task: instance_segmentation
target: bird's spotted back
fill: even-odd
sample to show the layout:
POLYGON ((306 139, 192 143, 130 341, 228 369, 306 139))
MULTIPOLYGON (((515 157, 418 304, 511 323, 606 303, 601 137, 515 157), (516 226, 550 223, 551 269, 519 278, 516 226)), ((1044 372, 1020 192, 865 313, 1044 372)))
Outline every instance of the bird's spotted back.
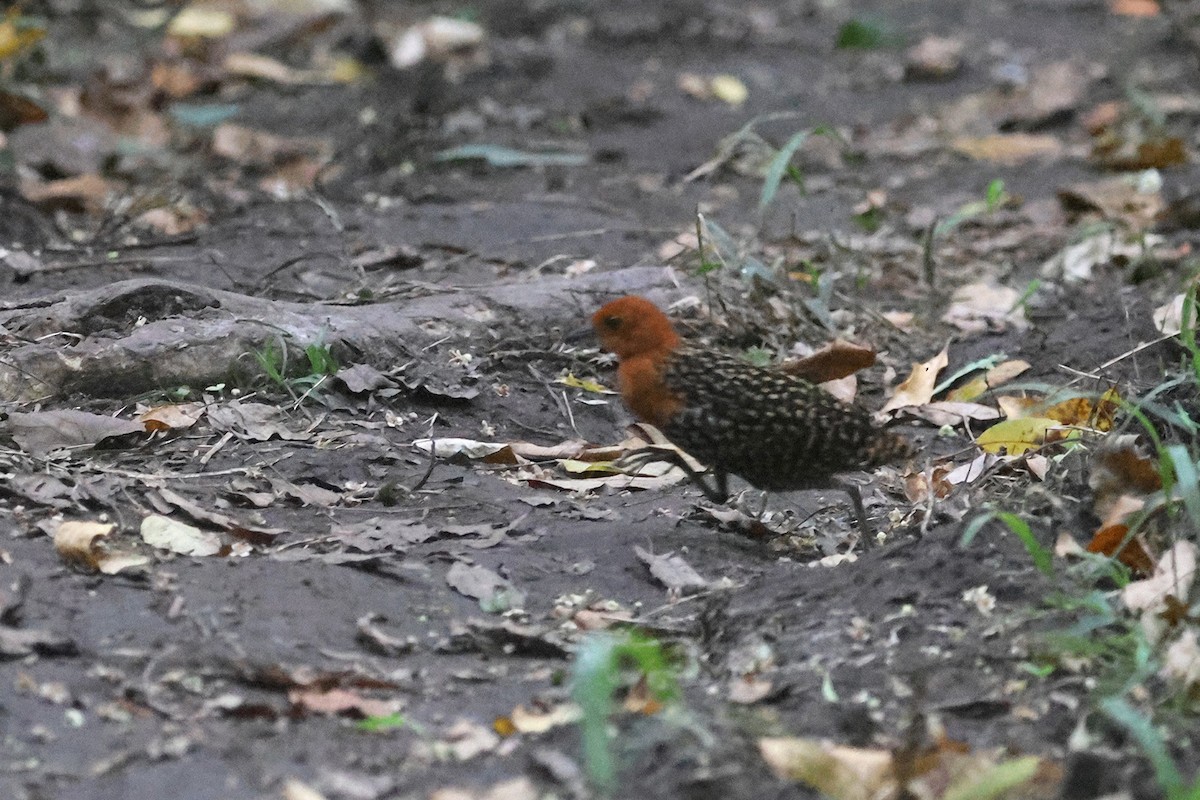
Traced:
POLYGON ((835 473, 870 467, 909 455, 908 442, 877 427, 863 408, 841 403, 814 384, 779 371, 756 367, 730 355, 685 345, 674 349, 661 363, 661 376, 667 388, 680 400, 679 409, 662 429, 670 440, 718 472, 738 474, 758 488, 777 491, 822 486, 835 473))

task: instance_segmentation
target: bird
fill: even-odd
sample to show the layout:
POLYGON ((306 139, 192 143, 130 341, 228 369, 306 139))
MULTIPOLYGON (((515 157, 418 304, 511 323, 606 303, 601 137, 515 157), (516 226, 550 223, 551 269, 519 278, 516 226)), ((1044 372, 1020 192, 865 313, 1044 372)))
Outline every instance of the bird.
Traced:
POLYGON ((706 466, 715 481, 712 486, 680 456, 660 451, 631 454, 642 462, 665 458, 683 469, 713 503, 725 503, 729 497, 728 475, 738 475, 760 491, 775 492, 809 489, 838 489, 849 495, 861 535, 868 538, 870 529, 857 485, 841 479, 838 474, 898 461, 913 455, 912 443, 875 423, 866 408, 841 402, 811 382, 778 369, 754 366, 734 355, 683 341, 665 313, 645 297, 629 295, 607 302, 592 315, 592 327, 603 349, 618 357, 618 387, 624 403, 637 418, 658 428, 670 442, 706 466))

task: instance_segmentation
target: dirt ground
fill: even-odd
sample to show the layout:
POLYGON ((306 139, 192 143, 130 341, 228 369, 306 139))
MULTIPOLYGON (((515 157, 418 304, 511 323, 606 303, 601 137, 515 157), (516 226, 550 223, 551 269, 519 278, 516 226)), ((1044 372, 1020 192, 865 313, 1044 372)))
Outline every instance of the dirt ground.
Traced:
MULTIPOLYGON (((840 496, 809 491, 771 497, 762 524, 709 503, 685 482, 640 489, 612 475, 581 489, 563 466, 427 454, 415 440, 618 444, 631 420, 617 398, 558 383, 564 374, 613 385, 612 362, 573 333, 603 301, 634 290, 668 306, 686 334, 734 351, 760 346, 775 355, 842 336, 877 348, 880 362, 859 375, 859 402, 877 410, 906 375, 948 343, 948 373, 990 354, 1027 361, 1026 386, 1142 396, 1179 368, 1180 349, 1156 330, 1151 312, 1182 289, 1196 220, 1184 213, 1199 172, 1192 163, 1162 168, 1160 194, 1176 211, 1144 226, 1162 237, 1160 260, 1107 259, 1079 281, 1043 271, 1084 227, 1064 189, 1113 177, 1091 154, 1090 114, 1130 93, 1198 99, 1196 58, 1165 17, 1114 14, 1104 2, 551 2, 499 0, 468 8, 486 33, 481 56, 389 67, 363 18, 313 35, 368 64, 370 74, 350 83, 225 81, 203 100, 237 104, 237 125, 327 146, 310 189, 266 191, 284 160, 214 152, 209 129, 176 131, 157 150, 92 156, 125 197, 169 196, 172 213, 199 208, 205 221, 168 233, 132 223, 135 211, 29 201, 22 180, 65 177, 62 118, 7 134, 18 167, 0 195, 0 246, 37 257, 35 269, 3 263, 4 401, 0 621, 34 643, 6 642, 0 669, 0 799, 50 800, 589 796, 576 725, 533 722, 569 701, 573 654, 589 628, 629 619, 674 652, 684 697, 672 714, 615 713, 620 798, 816 798, 817 791, 773 773, 758 751, 762 736, 814 737, 866 748, 897 749, 928 719, 971 751, 1037 756, 1058 772, 1046 797, 1160 797, 1151 769, 1127 734, 1096 711, 1098 668, 1031 673, 1048 632, 1070 628, 1084 612, 1047 600, 1078 584, 1038 571, 1017 535, 990 523, 964 548, 963 527, 986 507, 1019 513, 1047 549, 1064 532, 1085 543, 1096 529, 1085 453, 1068 453, 1043 478, 999 466, 943 498, 911 500, 910 473, 974 460, 976 429, 903 417, 897 423, 920 447, 918 461, 857 476, 880 540, 864 550, 840 496), (18 415, 72 409, 129 419, 167 401, 204 402, 207 415, 153 435, 83 436, 66 451, 52 445, 74 421, 54 416, 34 435, 18 415), (846 142, 815 135, 795 156, 806 190, 787 180, 763 211, 764 177, 721 148, 750 119, 778 112, 754 128, 772 149, 803 128, 836 128, 846 142), (288 347, 288 366, 306 372, 303 349, 323 337, 349 376, 327 380, 303 402, 263 376, 260 354, 288 347), (62 520, 113 523, 103 546, 145 562, 109 575, 67 560, 51 541, 62 520), (1022 310, 968 330, 944 320, 957 287, 984 281, 1022 293, 1022 310), (220 544, 216 555, 190 556, 146 545, 140 533, 149 514, 191 523, 220 544), (960 43, 962 66, 935 80, 914 73, 908 48, 932 33, 960 43), (443 156, 452 146, 479 144, 580 157, 516 168, 443 156), (697 209, 736 243, 737 257, 703 276, 694 247, 697 209), (638 553, 680 554, 705 582, 671 591, 638 553), (926 243, 930 227, 984 196, 1000 178, 1007 199, 926 243), (869 20, 894 41, 868 49, 834 47, 847 20, 869 20), (742 104, 704 96, 712 75, 735 75, 748 94, 742 104), (1047 152, 973 156, 965 149, 994 136, 1047 152), (1050 73, 1070 76, 1046 97, 1025 101, 1013 87, 1050 73), (396 712, 405 724, 370 732, 357 723, 396 712), (963 597, 982 585, 996 602, 989 610, 963 597)), ((47 2, 48 45, 64 56, 42 74, 47 85, 90 85, 100 64, 138 76, 161 42, 108 11, 47 2)), ((1186 775, 1198 767, 1196 718, 1177 708, 1170 745, 1186 775)), ((412 23, 462 7, 444 3, 377 3, 358 12, 412 23)), ((1192 148, 1199 105, 1182 103, 1161 124, 1192 148)), ((303 61, 313 39, 298 38, 267 52, 303 61)))

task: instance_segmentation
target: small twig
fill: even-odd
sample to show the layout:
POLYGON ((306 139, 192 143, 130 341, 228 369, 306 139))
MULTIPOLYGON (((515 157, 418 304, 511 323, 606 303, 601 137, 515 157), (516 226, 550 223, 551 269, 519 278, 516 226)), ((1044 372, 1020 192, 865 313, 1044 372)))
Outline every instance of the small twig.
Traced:
POLYGON ((435 412, 429 420, 429 437, 430 441, 429 454, 429 462, 425 472, 415 485, 407 490, 407 494, 412 494, 422 489, 431 476, 436 462, 436 438, 434 434, 434 426, 438 419, 439 415, 435 412))

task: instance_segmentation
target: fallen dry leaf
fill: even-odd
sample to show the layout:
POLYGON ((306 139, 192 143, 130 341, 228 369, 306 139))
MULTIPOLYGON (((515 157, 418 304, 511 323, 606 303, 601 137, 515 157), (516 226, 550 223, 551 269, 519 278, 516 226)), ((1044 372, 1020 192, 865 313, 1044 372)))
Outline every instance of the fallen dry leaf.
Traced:
POLYGON ((153 432, 162 432, 174 430, 183 430, 191 427, 204 415, 206 407, 204 403, 192 403, 172 404, 153 407, 139 414, 138 418, 144 425, 147 430, 153 432))
POLYGON ((212 556, 221 553, 223 545, 220 539, 214 534, 202 531, 198 528, 160 515, 149 515, 142 520, 140 534, 144 541, 154 547, 185 555, 200 557, 212 556))
POLYGON ((23 450, 35 455, 44 455, 57 449, 87 447, 94 446, 108 439, 145 432, 144 426, 134 421, 69 409, 33 412, 10 412, 8 422, 12 437, 23 450))
POLYGON ((1195 627, 1188 627, 1167 648, 1163 656, 1163 664, 1159 674, 1181 686, 1185 691, 1193 689, 1200 684, 1200 641, 1195 627))
POLYGON ((58 526, 53 537, 54 546, 59 555, 70 563, 93 570, 98 569, 102 552, 96 548, 97 540, 108 536, 116 528, 116 524, 85 521, 65 521, 58 526))
POLYGON ((655 554, 636 545, 634 549, 637 556, 649 569, 650 573, 673 593, 686 594, 697 592, 708 588, 710 583, 705 579, 679 555, 674 553, 655 554))
POLYGON ((1150 577, 1127 584, 1121 591, 1122 600, 1128 609, 1135 612, 1152 611, 1157 613, 1166 610, 1168 598, 1172 598, 1186 605, 1197 576, 1197 546, 1189 541, 1178 541, 1160 557, 1150 577))
POLYGON ((103 542, 115 528, 115 524, 84 521, 67 521, 60 524, 55 531, 53 538, 56 551, 68 562, 80 567, 110 575, 116 574, 127 569, 144 566, 150 563, 150 558, 143 554, 108 549, 103 542))
POLYGON ((986 282, 977 282, 960 287, 953 293, 950 305, 941 320, 967 333, 1002 332, 1010 328, 1021 330, 1028 326, 1023 310, 1018 305, 1022 295, 1015 289, 986 282))
POLYGON ((1051 135, 1020 133, 999 133, 976 137, 957 137, 951 143, 952 149, 975 160, 1007 165, 1015 165, 1034 159, 1046 159, 1059 156, 1063 150, 1063 143, 1051 135))
POLYGON ((932 398, 938 375, 948 364, 948 351, 944 348, 941 352, 923 364, 913 364, 910 376, 897 386, 895 392, 881 410, 882 413, 908 406, 922 405, 928 403, 932 398))
POLYGON ((1007 419, 987 429, 976 438, 976 444, 986 452, 999 455, 1017 456, 1040 447, 1050 439, 1051 431, 1061 430, 1061 422, 1047 417, 1021 417, 1007 419))
POLYGON ((875 365, 876 355, 873 349, 840 339, 836 339, 810 354, 801 358, 787 361, 779 366, 780 371, 802 378, 810 382, 820 384, 850 376, 863 369, 875 365))
POLYGON ((337 688, 327 690, 315 689, 293 689, 288 692, 288 697, 294 710, 299 713, 313 713, 330 716, 347 716, 358 719, 396 714, 403 708, 403 703, 397 700, 381 700, 364 697, 353 691, 337 688))
MULTIPOLYGON (((1152 317, 1156 328, 1165 335, 1177 335, 1186 327, 1183 319, 1186 294, 1181 292, 1171 300, 1155 309, 1152 317)), ((1188 324, 1194 327, 1196 318, 1196 310, 1193 306, 1188 324)))

